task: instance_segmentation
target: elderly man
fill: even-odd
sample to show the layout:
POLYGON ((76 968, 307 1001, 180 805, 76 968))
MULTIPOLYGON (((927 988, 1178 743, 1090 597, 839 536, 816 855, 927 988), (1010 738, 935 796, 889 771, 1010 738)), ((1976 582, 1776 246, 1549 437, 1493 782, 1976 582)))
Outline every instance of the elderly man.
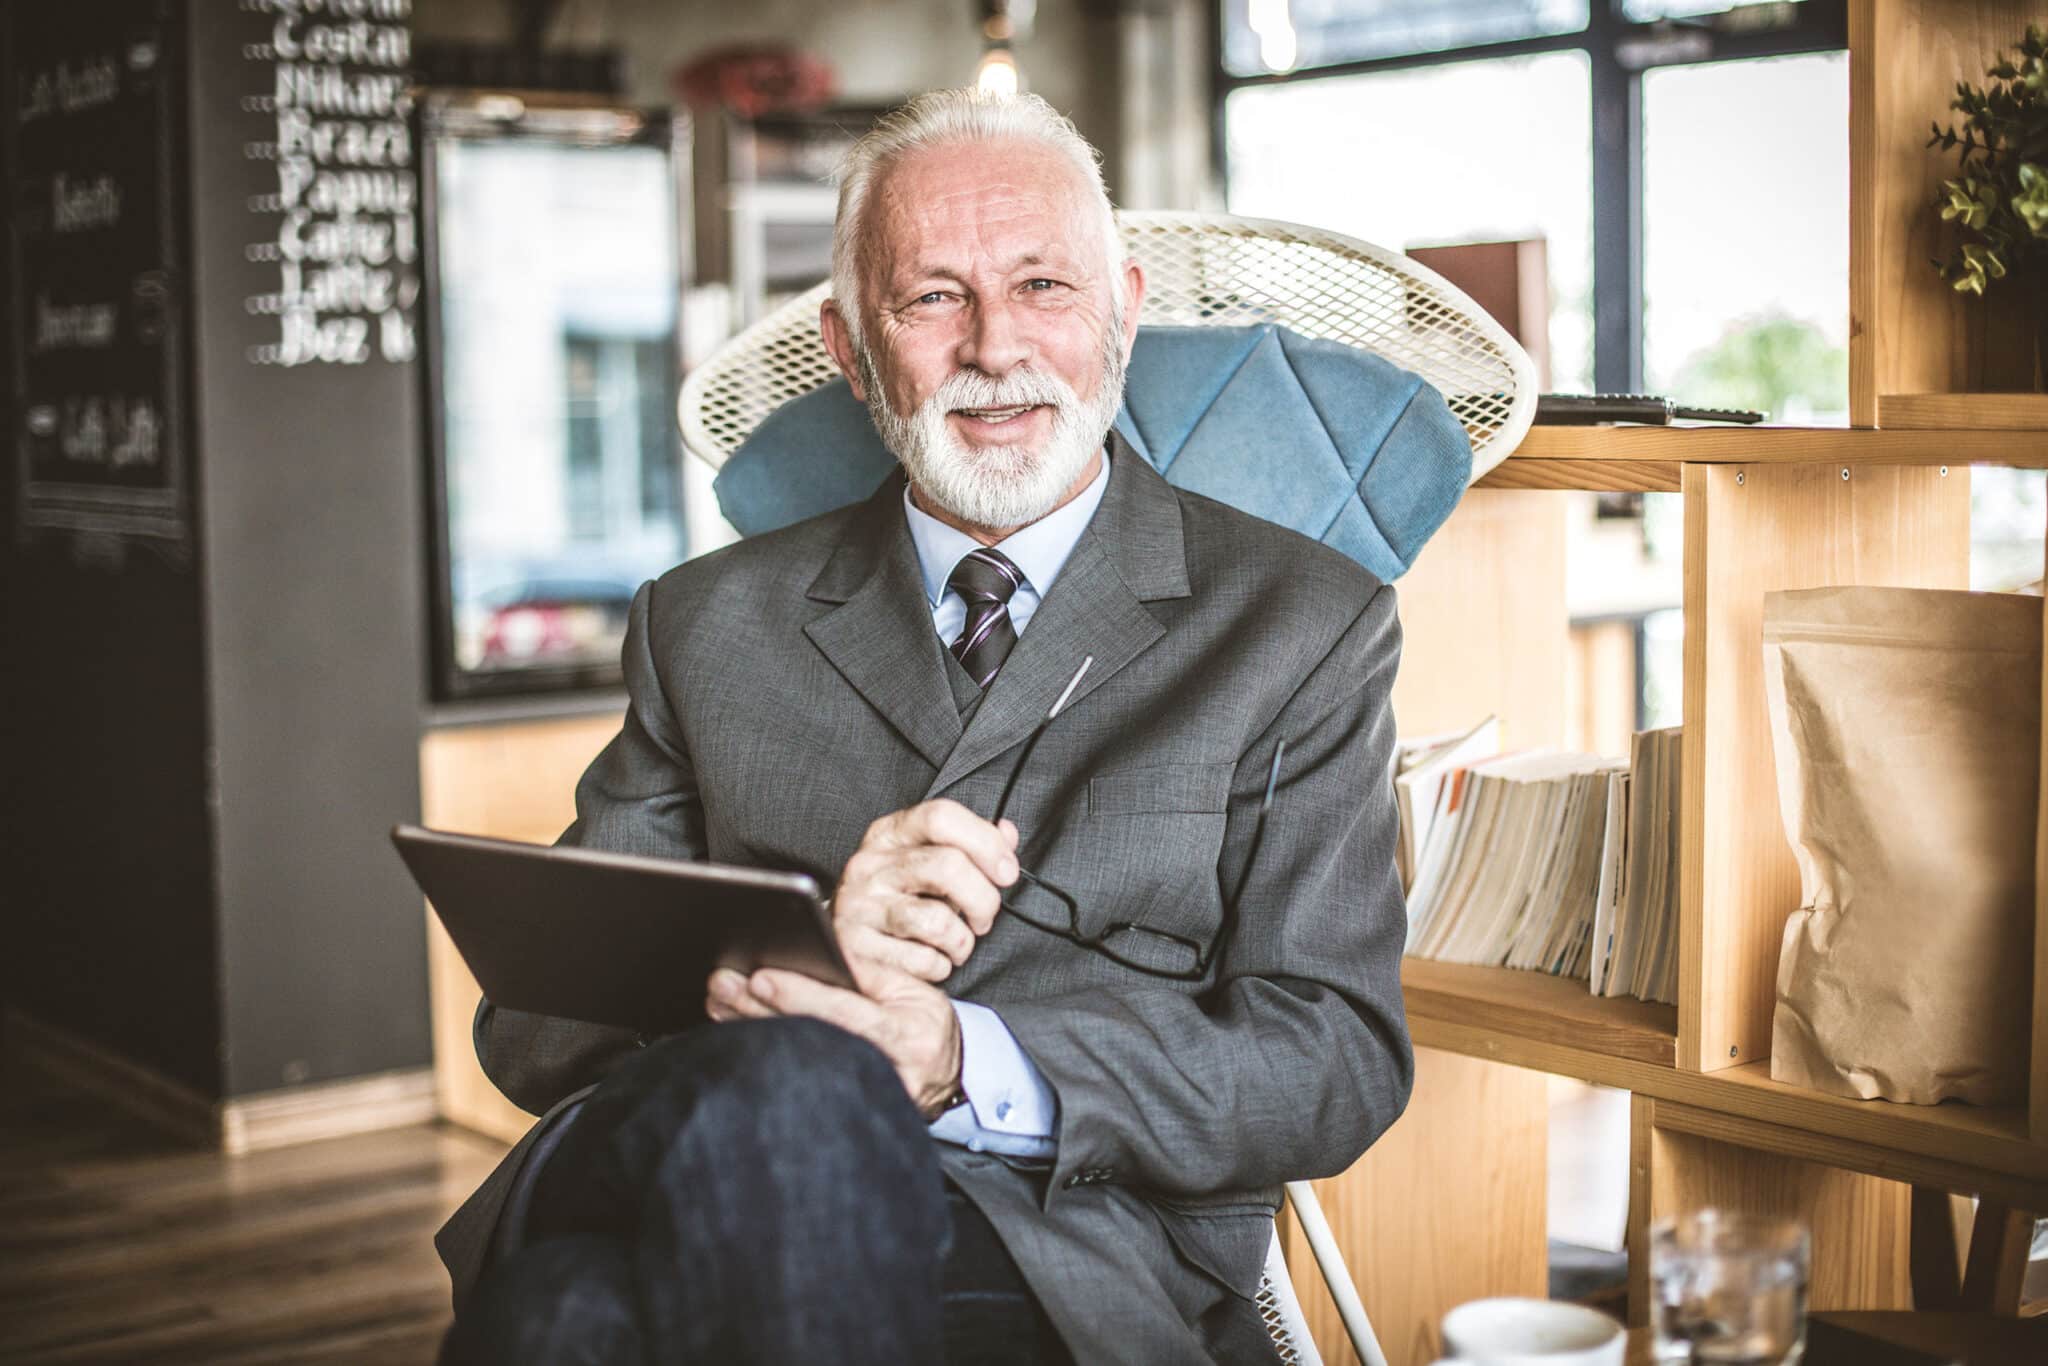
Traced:
POLYGON ((1169 486, 1111 432, 1144 293, 1143 269, 1125 258, 1091 147, 1043 101, 947 92, 913 100, 853 150, 842 184, 824 339, 903 469, 866 502, 681 566, 638 593, 623 654, 631 704, 621 732, 581 780, 570 842, 627 852, 805 870, 834 888, 833 916, 858 992, 771 970, 676 985, 703 994, 710 1023, 665 1040, 483 1008, 475 1032, 485 1069, 512 1099, 547 1118, 443 1233, 460 1305, 447 1356, 468 1361, 1134 1362, 1272 1360, 1253 1302, 1281 1181, 1340 1172, 1401 1112, 1412 1075, 1397 978, 1404 923, 1386 781, 1398 634, 1392 592, 1350 561, 1302 537, 1169 486), (518 1247, 490 1247, 512 1187, 531 1190, 518 1247))

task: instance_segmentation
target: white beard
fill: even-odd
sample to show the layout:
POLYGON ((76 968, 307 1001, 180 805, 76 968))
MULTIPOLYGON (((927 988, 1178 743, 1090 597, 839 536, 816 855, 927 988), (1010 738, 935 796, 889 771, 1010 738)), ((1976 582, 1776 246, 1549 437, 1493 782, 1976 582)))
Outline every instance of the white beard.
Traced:
POLYGON ((999 380, 972 370, 957 371, 909 417, 899 417, 889 406, 868 349, 859 348, 857 361, 871 417, 885 445, 899 461, 919 495, 969 525, 993 530, 1030 525, 1054 510, 1102 446, 1122 402, 1125 374, 1121 327, 1113 317, 1105 331, 1102 364, 1094 396, 1084 404, 1070 386, 1056 376, 1020 367, 999 380), (1054 410, 1052 430, 1040 451, 1019 443, 971 448, 959 441, 946 420, 951 410, 1001 408, 1046 405, 1054 410))

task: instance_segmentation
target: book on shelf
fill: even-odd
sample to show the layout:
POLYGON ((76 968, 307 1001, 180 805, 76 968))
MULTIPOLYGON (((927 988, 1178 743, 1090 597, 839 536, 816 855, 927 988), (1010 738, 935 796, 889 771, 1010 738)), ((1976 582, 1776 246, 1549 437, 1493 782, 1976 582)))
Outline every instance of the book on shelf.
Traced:
POLYGON ((1408 953, 1435 960, 1533 970, 1587 981, 1594 993, 1676 1001, 1678 729, 1636 735, 1629 760, 1547 749, 1497 755, 1498 725, 1491 719, 1461 736, 1426 738, 1397 750, 1396 797, 1402 823, 1400 847, 1409 906, 1408 953))
POLYGON ((1499 722, 1497 716, 1490 716, 1469 730, 1397 741, 1393 777, 1396 801, 1400 814, 1400 837, 1397 847, 1397 863, 1405 890, 1411 883, 1420 845, 1426 840, 1443 784, 1451 773, 1481 758, 1499 754, 1499 722))

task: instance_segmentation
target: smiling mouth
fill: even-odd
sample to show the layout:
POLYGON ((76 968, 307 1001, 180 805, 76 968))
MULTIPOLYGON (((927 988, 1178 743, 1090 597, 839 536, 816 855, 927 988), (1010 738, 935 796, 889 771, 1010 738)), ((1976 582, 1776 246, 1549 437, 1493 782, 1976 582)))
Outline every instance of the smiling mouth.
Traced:
POLYGON ((984 423, 1001 424, 1033 411, 1040 405, 1017 405, 1008 407, 990 408, 962 408, 953 410, 958 414, 984 423))

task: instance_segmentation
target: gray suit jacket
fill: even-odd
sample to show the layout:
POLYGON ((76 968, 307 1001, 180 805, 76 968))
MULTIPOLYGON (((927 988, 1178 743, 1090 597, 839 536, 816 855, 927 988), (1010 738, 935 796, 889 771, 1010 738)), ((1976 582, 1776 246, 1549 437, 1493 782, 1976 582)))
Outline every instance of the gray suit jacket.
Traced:
MULTIPOLYGON (((1271 1359, 1251 1309, 1281 1182, 1343 1171, 1403 1109, 1413 1074, 1398 977, 1405 913, 1393 859, 1397 821, 1386 776, 1395 733, 1389 700, 1400 644, 1392 591, 1350 560, 1301 536, 1171 486, 1120 445, 1099 510, 985 698, 963 710, 932 623, 894 477, 868 501, 675 568, 636 596, 623 655, 631 704, 621 732, 580 780, 571 843, 640 854, 804 870, 829 887, 875 817, 941 794, 989 815, 1023 740, 1088 653, 1096 661, 1026 766, 1011 804, 1026 866, 1075 895, 1085 929, 1130 920, 1206 941, 1219 931, 1226 891, 1246 879, 1237 924, 1205 983, 1148 977, 1002 916, 945 989, 996 1008, 1058 1095, 1057 1156, 1048 1173, 941 1144, 943 1168, 989 1217, 1081 1363, 1271 1359), (1274 745, 1288 746, 1263 846, 1244 868, 1274 745)), ((538 1114, 598 1080, 635 1041, 618 1031, 484 1007, 476 1033, 483 1068, 513 1101, 538 1114)), ((461 1295, 478 1273, 530 1137, 443 1229, 440 1243, 461 1295)))

